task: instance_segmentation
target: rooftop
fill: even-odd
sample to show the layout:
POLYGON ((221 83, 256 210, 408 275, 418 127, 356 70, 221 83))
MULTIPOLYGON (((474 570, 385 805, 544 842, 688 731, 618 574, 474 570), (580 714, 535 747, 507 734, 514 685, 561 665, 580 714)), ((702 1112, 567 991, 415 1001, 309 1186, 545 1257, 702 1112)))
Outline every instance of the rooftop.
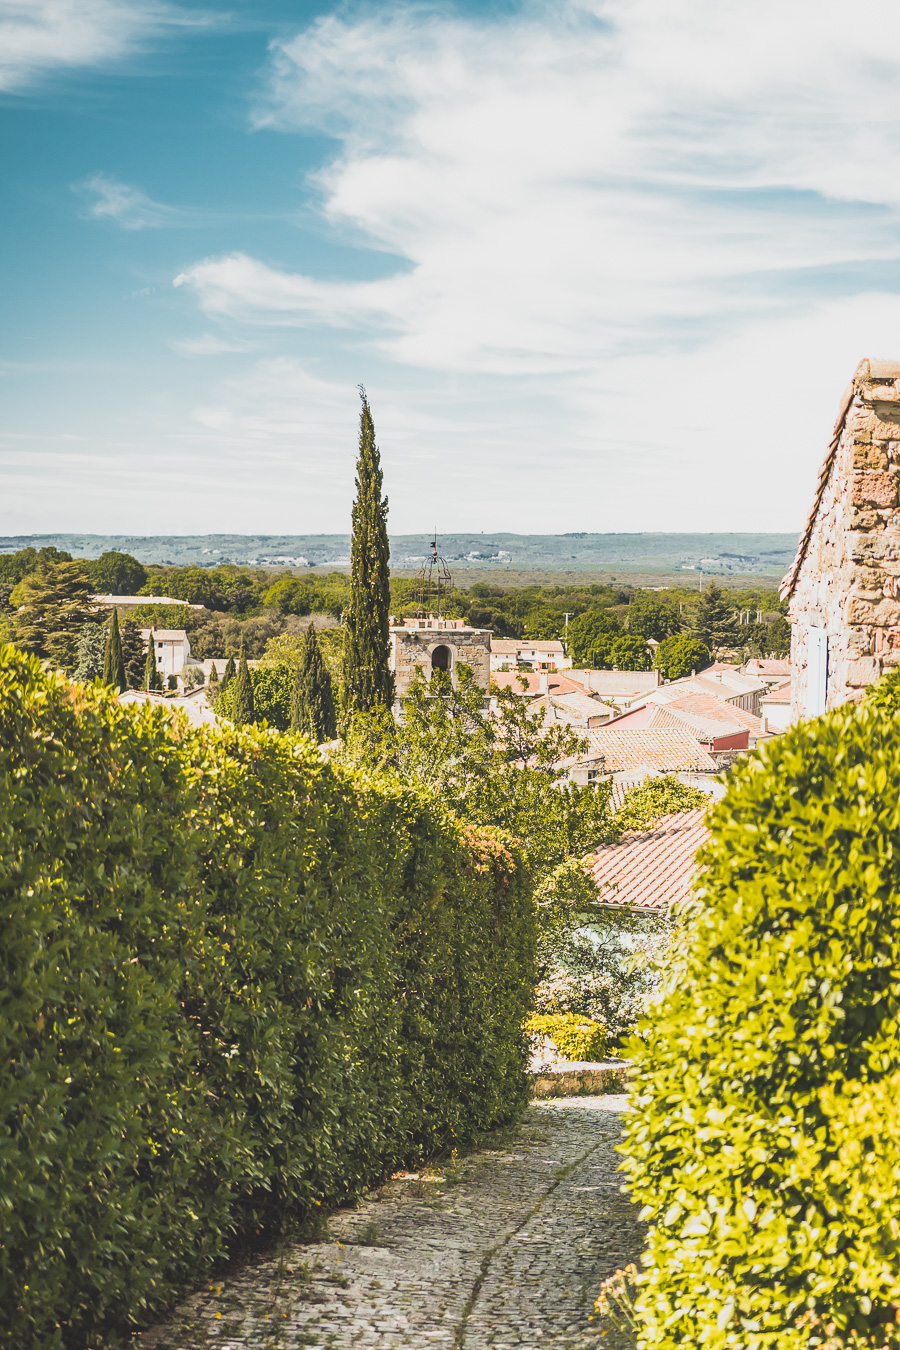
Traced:
POLYGON ((653 725, 647 728, 618 727, 611 725, 586 730, 584 736, 589 744, 591 754, 603 754, 606 774, 632 769, 717 772, 718 765, 687 727, 673 717, 667 716, 664 709, 659 709, 653 725))
POLYGON ((599 890, 601 903, 616 906, 667 911, 688 897, 698 870, 696 856, 709 834, 704 810, 675 813, 663 818, 652 830, 627 832, 617 843, 605 845, 584 860, 599 890))

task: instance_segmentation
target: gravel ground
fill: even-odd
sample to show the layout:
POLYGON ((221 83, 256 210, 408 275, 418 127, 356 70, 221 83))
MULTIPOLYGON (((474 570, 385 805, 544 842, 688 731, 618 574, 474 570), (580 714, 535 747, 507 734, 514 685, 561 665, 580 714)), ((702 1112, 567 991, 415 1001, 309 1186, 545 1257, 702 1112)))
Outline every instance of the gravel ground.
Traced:
POLYGON ((134 1338, 135 1350, 283 1350, 370 1347, 380 1350, 413 1350, 430 1345, 455 1350, 582 1350, 628 1346, 628 1340, 588 1319, 602 1279, 637 1258, 642 1243, 636 1208, 621 1194, 614 1143, 618 1142, 625 1096, 557 1099, 533 1105, 520 1128, 501 1135, 440 1173, 399 1176, 382 1187, 357 1208, 332 1214, 325 1239, 308 1245, 286 1243, 278 1256, 252 1261, 236 1274, 187 1298, 165 1322, 134 1338))

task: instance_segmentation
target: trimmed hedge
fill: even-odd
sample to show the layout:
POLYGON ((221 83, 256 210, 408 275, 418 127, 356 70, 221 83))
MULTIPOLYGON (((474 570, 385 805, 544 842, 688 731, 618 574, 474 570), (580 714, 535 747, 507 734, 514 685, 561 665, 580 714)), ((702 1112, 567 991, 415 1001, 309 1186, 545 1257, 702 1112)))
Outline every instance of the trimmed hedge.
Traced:
POLYGON ((633 1053, 637 1061, 635 1106, 626 1143, 631 1190, 650 1222, 647 1265, 639 1288, 640 1346, 657 1350, 688 1346, 753 1350, 835 1344, 897 1347, 900 1282, 900 875, 900 718, 869 707, 848 707, 795 727, 735 769, 726 797, 715 809, 692 917, 665 990, 633 1053))
POLYGON ((465 831, 427 796, 352 778, 322 763, 310 744, 257 728, 192 729, 160 708, 119 706, 105 691, 70 684, 9 647, 0 647, 0 927, 5 977, 0 1002, 3 1061, 0 1098, 0 1343, 22 1350, 72 1350, 104 1330, 138 1324, 188 1282, 199 1278, 240 1239, 354 1194, 381 1175, 447 1143, 514 1117, 528 1099, 527 1047, 522 1025, 533 992, 535 933, 528 877, 500 837, 465 831))
POLYGON ((604 1058, 608 1048, 607 1032, 605 1026, 597 1020, 570 1013, 558 1013, 544 1014, 532 1013, 526 1021, 525 1028, 529 1035, 549 1038, 562 1057, 570 1061, 593 1062, 604 1058))

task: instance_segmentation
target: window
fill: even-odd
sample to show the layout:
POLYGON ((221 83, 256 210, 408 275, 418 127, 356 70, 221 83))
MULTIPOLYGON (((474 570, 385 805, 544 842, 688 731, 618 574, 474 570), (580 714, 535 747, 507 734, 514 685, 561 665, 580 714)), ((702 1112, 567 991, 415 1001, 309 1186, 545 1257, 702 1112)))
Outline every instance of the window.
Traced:
POLYGON ((431 657, 431 663, 432 671, 442 671, 446 672, 450 670, 452 658, 450 648, 444 645, 440 645, 433 650, 431 657))

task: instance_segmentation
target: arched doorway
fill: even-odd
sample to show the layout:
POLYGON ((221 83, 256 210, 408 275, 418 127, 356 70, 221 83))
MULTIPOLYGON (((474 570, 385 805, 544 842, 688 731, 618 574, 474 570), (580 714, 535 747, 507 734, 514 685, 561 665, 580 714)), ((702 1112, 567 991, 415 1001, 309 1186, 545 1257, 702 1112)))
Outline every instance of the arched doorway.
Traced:
POLYGON ((451 668, 452 658, 451 651, 449 647, 445 645, 439 645, 431 652, 431 664, 432 672, 438 671, 449 672, 451 668))

